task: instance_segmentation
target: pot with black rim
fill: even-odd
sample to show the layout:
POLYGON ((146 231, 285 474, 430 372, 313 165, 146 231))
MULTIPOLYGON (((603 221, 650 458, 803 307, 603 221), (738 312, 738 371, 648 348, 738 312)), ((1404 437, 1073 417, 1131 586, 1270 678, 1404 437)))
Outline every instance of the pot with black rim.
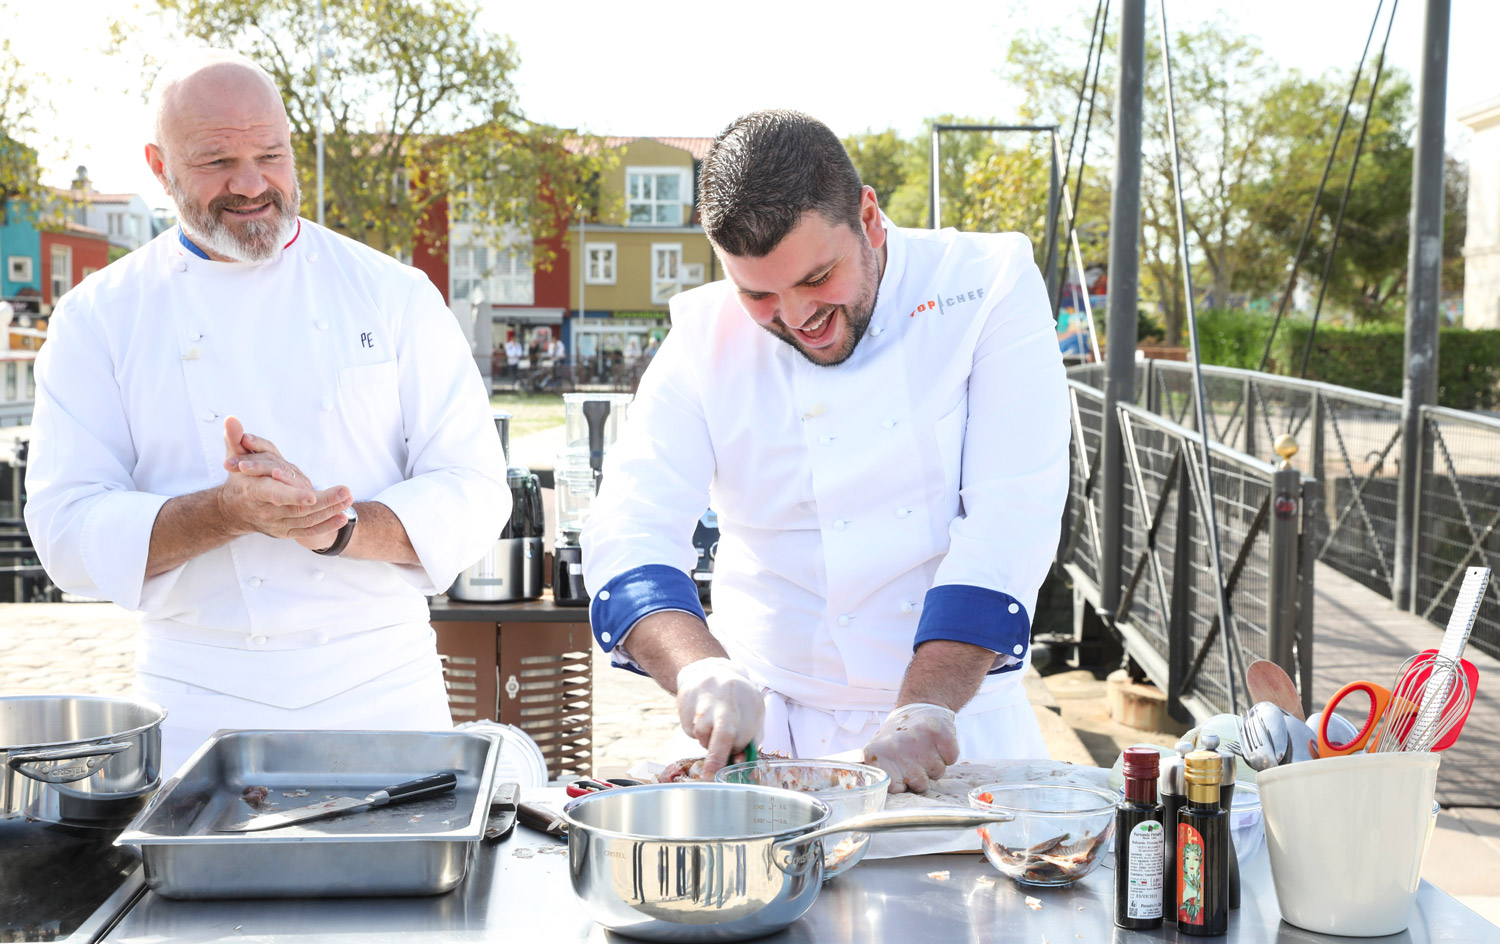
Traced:
POLYGON ((83 826, 118 827, 128 822, 149 800, 160 784, 160 726, 167 713, 160 705, 134 698, 75 695, 29 695, 0 697, 0 759, 3 763, 3 778, 0 782, 0 815, 17 814, 49 822, 83 826))

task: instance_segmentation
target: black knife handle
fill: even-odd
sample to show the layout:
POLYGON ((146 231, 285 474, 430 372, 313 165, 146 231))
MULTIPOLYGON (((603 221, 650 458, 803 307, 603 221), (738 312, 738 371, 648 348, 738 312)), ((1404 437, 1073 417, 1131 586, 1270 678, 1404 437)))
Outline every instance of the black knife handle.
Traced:
POLYGON ((546 807, 522 802, 517 804, 517 818, 520 823, 540 832, 560 838, 567 837, 567 821, 546 807))
POLYGON ((457 777, 452 771, 410 781, 388 788, 371 795, 371 805, 378 807, 389 803, 406 801, 422 796, 437 794, 454 789, 457 783, 457 777))

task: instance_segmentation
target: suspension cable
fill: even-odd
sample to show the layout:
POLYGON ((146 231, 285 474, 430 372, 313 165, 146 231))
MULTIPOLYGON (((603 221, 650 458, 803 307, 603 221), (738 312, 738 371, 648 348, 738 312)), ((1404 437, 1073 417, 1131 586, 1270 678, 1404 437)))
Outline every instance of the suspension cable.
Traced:
MULTIPOLYGON (((1109 14, 1109 1, 1104 0, 1103 9, 1103 23, 1097 61, 1094 65, 1094 75, 1089 100, 1089 105, 1080 152, 1080 162, 1071 198, 1071 207, 1068 218, 1067 241, 1073 241, 1076 228, 1076 217, 1080 205, 1087 151, 1095 108, 1100 74, 1104 57, 1103 37, 1106 33, 1109 14)), ((1083 282, 1083 276, 1080 272, 1080 287, 1083 293, 1087 295, 1088 287, 1083 282)), ((1071 161, 1071 143, 1068 160, 1071 161)), ((1087 80, 1087 64, 1084 72, 1087 80)), ((1075 116, 1075 131, 1077 121, 1075 116)))
MULTIPOLYGON (((1073 122, 1071 128, 1063 171, 1064 178, 1066 174, 1066 169, 1070 164, 1086 89, 1088 84, 1088 73, 1095 57, 1095 44, 1097 39, 1101 60, 1103 52, 1103 35, 1100 29, 1101 14, 1107 7, 1107 0, 1098 0, 1091 30, 1090 43, 1079 91, 1073 122)), ((1058 205, 1053 205, 1052 210, 1054 214, 1058 211, 1058 205)), ((1061 196, 1057 198, 1060 205, 1061 196)))
POLYGON ((1180 163, 1180 154, 1175 118, 1175 106, 1165 0, 1159 0, 1161 19, 1161 50, 1165 77, 1168 133, 1172 154, 1172 167, 1179 249, 1185 292, 1195 386, 1195 419, 1201 439, 1202 471, 1201 513, 1206 526, 1207 548, 1214 585, 1220 628, 1225 642, 1226 672, 1231 712, 1238 712, 1240 703, 1236 672, 1245 673, 1244 656, 1240 649, 1240 641, 1231 621, 1231 612, 1225 588, 1218 533, 1218 516, 1214 498, 1210 442, 1206 417, 1206 393, 1203 378, 1191 268, 1186 235, 1187 229, 1180 163))
POLYGON ((1393 0, 1391 14, 1371 81, 1365 112, 1340 203, 1325 263, 1314 313, 1301 362, 1299 378, 1305 379, 1319 318, 1328 286, 1331 280, 1333 266, 1357 169, 1375 104, 1378 87, 1382 74, 1384 60, 1399 0, 1393 0))
POLYGON ((1359 62, 1356 68, 1346 101, 1299 241, 1287 285, 1280 300, 1275 318, 1256 372, 1264 372, 1270 357, 1275 336, 1295 288, 1298 272, 1308 247, 1311 231, 1318 214, 1318 210, 1352 106, 1383 7, 1384 0, 1379 0, 1359 62))

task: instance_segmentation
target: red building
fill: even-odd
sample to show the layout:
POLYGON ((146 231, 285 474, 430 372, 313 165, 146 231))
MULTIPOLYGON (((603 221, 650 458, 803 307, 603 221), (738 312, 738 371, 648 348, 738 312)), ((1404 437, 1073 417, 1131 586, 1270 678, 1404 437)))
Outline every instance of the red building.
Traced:
POLYGON ((69 221, 61 231, 44 230, 41 234, 41 259, 43 304, 53 306, 59 297, 92 273, 108 264, 109 242, 104 232, 69 221))

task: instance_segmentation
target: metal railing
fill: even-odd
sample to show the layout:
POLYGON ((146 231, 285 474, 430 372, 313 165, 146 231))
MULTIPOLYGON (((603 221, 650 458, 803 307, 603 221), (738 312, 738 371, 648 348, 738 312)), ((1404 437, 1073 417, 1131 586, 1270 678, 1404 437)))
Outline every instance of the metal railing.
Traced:
MULTIPOLYGON (((1500 570, 1500 419, 1436 407, 1422 409, 1423 463, 1415 536, 1413 612, 1435 623, 1445 626, 1466 568, 1477 565, 1500 570)), ((1474 625, 1471 643, 1489 653, 1500 657, 1500 587, 1492 579, 1474 625)))
MULTIPOLYGON (((1224 367, 1203 367, 1210 438, 1247 456, 1270 459, 1276 437, 1289 432, 1300 446, 1290 465, 1315 483, 1317 501, 1304 514, 1316 559, 1386 597, 1391 597, 1396 565, 1396 527, 1401 439, 1401 399, 1329 384, 1224 367)), ((1500 566, 1500 418, 1436 407, 1421 409, 1423 470, 1412 561, 1413 612, 1440 626, 1445 624, 1466 566, 1500 566)), ((1190 429, 1193 425, 1191 364, 1149 359, 1136 364, 1135 400, 1145 410, 1190 429)), ((1494 583, 1476 623, 1472 644, 1500 657, 1500 585, 1494 583)), ((1104 365, 1090 364, 1070 369, 1070 379, 1102 390, 1104 365)))
MULTIPOLYGON (((1121 404, 1119 416, 1128 467, 1124 481, 1124 522, 1120 606, 1110 617, 1132 657, 1168 695, 1170 709, 1199 717, 1247 708, 1243 667, 1258 657, 1279 662, 1310 691, 1311 564, 1309 523, 1320 515, 1317 483, 1293 468, 1280 469, 1221 443, 1211 444, 1209 457, 1228 610, 1225 633, 1210 564, 1202 442, 1193 430, 1135 404, 1121 404)), ((1098 484, 1104 393, 1078 378, 1098 376, 1091 366, 1070 372, 1069 388, 1074 432, 1072 474, 1060 562, 1088 598, 1099 600, 1100 502, 1098 484)))

